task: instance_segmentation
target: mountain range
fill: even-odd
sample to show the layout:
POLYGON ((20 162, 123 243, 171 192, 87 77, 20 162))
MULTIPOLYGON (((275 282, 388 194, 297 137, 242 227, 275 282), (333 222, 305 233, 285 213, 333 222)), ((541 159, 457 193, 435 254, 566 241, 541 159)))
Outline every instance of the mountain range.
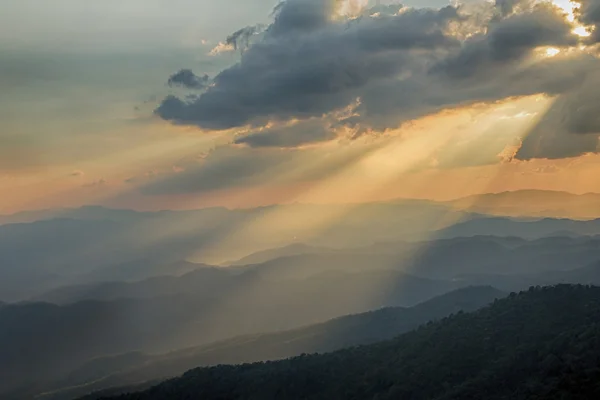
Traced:
MULTIPOLYGON (((194 269, 194 263, 209 265, 236 265, 260 263, 273 258, 264 256, 272 249, 288 247, 279 256, 305 254, 302 243, 313 247, 321 247, 320 253, 333 249, 363 248, 381 243, 422 242, 438 239, 486 235, 524 238, 530 240, 552 236, 572 237, 600 235, 600 220, 508 218, 478 214, 442 203, 414 200, 392 202, 357 205, 341 215, 339 207, 332 205, 284 205, 245 210, 232 210, 217 208, 192 211, 139 212, 128 210, 114 210, 97 207, 20 214, 4 218, 4 222, 24 222, 0 225, 0 301, 14 301, 26 300, 59 287, 110 281, 135 281, 162 275, 181 275, 194 269), (274 223, 274 215, 286 219, 285 227, 274 223), (322 220, 329 223, 321 228, 322 220), (36 218, 42 219, 24 223, 36 218)), ((508 197, 523 196, 528 193, 516 192, 508 197)))
POLYGON ((600 217, 600 193, 571 194, 566 192, 543 190, 521 190, 507 192, 482 194, 470 196, 446 202, 451 208, 477 213, 502 216, 520 217, 524 216, 581 219, 591 219, 600 217))
MULTIPOLYGON (((517 217, 588 219, 600 218, 600 193, 594 193, 576 194, 562 191, 540 190, 527 189, 494 193, 477 194, 450 200, 438 201, 423 199, 401 199, 377 203, 381 205, 416 205, 467 211, 476 214, 517 217)), ((7 224, 24 223, 61 218, 72 219, 97 220, 111 219, 117 221, 136 221, 142 218, 152 216, 156 218, 171 217, 178 214, 190 216, 208 213, 221 215, 236 212, 225 208, 210 208, 203 210, 146 212, 110 209, 100 206, 84 206, 80 208, 55 209, 24 211, 9 215, 0 215, 0 225, 7 224)), ((321 207, 314 204, 312 207, 321 207)))
MULTIPOLYGON (((509 208, 545 195, 539 192, 515 192, 458 200, 448 203, 412 200, 357 205, 342 210, 334 205, 283 205, 244 210, 217 208, 192 211, 141 212, 94 207, 13 215, 0 226, 0 397, 20 400, 34 397, 65 400, 97 390, 123 391, 114 387, 144 388, 198 366, 283 359, 304 353, 325 352, 382 341, 454 312, 475 310, 505 292, 516 292, 532 286, 566 284, 600 284, 600 220, 578 220, 530 216, 506 217, 493 214, 512 214, 509 208)), ((548 193, 545 206, 564 204, 566 194, 548 193)), ((580 203, 594 200, 591 195, 576 197, 580 203)))
MULTIPOLYGON (((214 298, 247 292, 251 286, 253 293, 293 293, 323 288, 323 295, 330 291, 327 285, 343 287, 353 281, 353 290, 363 293, 373 287, 383 293, 390 282, 407 282, 421 288, 426 281, 432 287, 437 285, 443 290, 472 284, 497 286, 505 290, 518 290, 528 287, 530 283, 559 283, 571 279, 571 283, 590 283, 588 280, 580 282, 576 278, 583 278, 585 270, 592 279, 596 277, 596 264, 600 259, 600 238, 592 237, 564 238, 547 238, 530 241, 517 238, 478 237, 449 239, 420 243, 398 243, 380 244, 359 249, 339 250, 301 246, 306 253, 270 259, 259 264, 229 267, 213 267, 194 264, 192 272, 177 276, 160 276, 132 282, 114 281, 61 287, 30 299, 31 301, 67 304, 88 300, 113 301, 123 299, 149 299, 164 296, 186 296, 202 294, 205 298, 214 298), (395 278, 387 282, 378 283, 381 276, 395 278)), ((255 257, 280 256, 292 248, 287 247, 263 253, 255 257)), ((340 294, 344 300, 348 294, 340 294)))

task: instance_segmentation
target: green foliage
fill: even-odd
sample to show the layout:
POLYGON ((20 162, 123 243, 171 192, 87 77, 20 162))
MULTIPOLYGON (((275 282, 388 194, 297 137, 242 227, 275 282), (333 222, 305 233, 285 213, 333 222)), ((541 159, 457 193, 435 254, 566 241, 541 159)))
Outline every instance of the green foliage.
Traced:
POLYGON ((427 325, 390 341, 355 347, 323 355, 305 355, 282 361, 197 369, 140 393, 129 394, 113 398, 121 400, 239 399, 255 400, 278 399, 328 400, 335 399, 361 400, 368 399, 432 399, 439 400, 462 399, 512 400, 527 399, 600 399, 600 287, 559 285, 551 288, 532 287, 526 292, 515 294, 475 313, 461 313, 427 325))

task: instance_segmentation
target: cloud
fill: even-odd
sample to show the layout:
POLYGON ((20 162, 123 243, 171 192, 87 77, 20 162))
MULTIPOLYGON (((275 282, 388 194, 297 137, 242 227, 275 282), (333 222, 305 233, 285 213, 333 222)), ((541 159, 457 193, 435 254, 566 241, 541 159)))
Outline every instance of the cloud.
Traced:
POLYGON ((232 44, 228 44, 224 42, 219 42, 209 53, 210 56, 216 56, 223 53, 230 52, 234 51, 235 49, 233 45, 232 44))
MULTIPOLYGON (((451 78, 467 78, 475 76, 482 77, 499 74, 511 63, 523 60, 533 49, 543 46, 561 47, 576 45, 577 37, 572 32, 572 25, 553 7, 546 4, 540 4, 529 11, 509 16, 490 23, 485 33, 477 35, 465 41, 460 52, 450 56, 434 66, 433 72, 437 74, 446 74, 451 78)), ((504 14, 507 10, 507 0, 499 4, 504 14)), ((511 2, 511 10, 515 3, 511 2)))
POLYGON ((86 174, 83 171, 79 170, 75 170, 69 174, 69 176, 74 177, 82 177, 86 174))
POLYGON ((600 74, 596 74, 595 79, 588 79, 580 90, 563 99, 564 107, 562 111, 564 126, 566 130, 571 133, 586 135, 600 135, 600 115, 599 111, 600 103, 600 92, 598 89, 600 85, 600 74))
POLYGON ((198 76, 194 74, 192 70, 187 69, 183 69, 169 77, 168 82, 168 86, 178 86, 190 89, 195 89, 202 90, 208 87, 210 79, 208 75, 198 76))
POLYGON ((515 158, 527 160, 534 158, 543 158, 554 159, 579 156, 588 153, 598 152, 600 135, 600 119, 599 115, 600 103, 600 94, 597 89, 600 85, 600 72, 584 74, 581 84, 576 86, 575 90, 558 98, 536 127, 525 138, 521 147, 517 153, 515 158))
POLYGON ((329 25, 331 20, 334 15, 339 2, 334 0, 289 0, 279 4, 274 11, 276 17, 273 23, 268 29, 269 36, 274 37, 294 34, 311 33, 329 25))
POLYGON ((330 21, 336 1, 312 0, 289 0, 280 8, 272 25, 268 27, 262 40, 247 49, 239 63, 219 73, 214 79, 215 85, 193 102, 188 102, 171 97, 165 99, 156 112, 161 117, 178 123, 193 124, 209 129, 227 129, 252 124, 262 125, 269 120, 281 120, 316 117, 347 106, 361 94, 360 90, 373 81, 386 78, 393 79, 396 74, 408 69, 412 57, 409 50, 435 50, 459 45, 458 41, 443 34, 450 22, 459 18, 455 8, 449 7, 439 10, 410 10, 398 16, 387 16, 376 19, 369 18, 350 25, 330 21))
POLYGON ((235 50, 239 49, 244 50, 250 46, 250 41, 252 37, 261 33, 264 29, 264 25, 258 25, 254 26, 251 26, 240 29, 226 38, 225 45, 231 46, 235 50))
POLYGON ((250 133, 240 137, 235 140, 235 144, 245 144, 251 147, 279 147, 283 148, 290 147, 295 147, 303 145, 331 140, 337 137, 335 130, 321 119, 313 119, 305 121, 299 121, 281 126, 265 128, 250 133))
MULTIPOLYGON (((229 37, 235 45, 242 39, 246 49, 239 62, 215 75, 213 85, 200 95, 190 99, 182 99, 172 96, 166 97, 155 112, 163 119, 179 124, 195 125, 207 130, 223 130, 249 126, 253 133, 237 139, 237 143, 258 147, 290 147, 330 138, 326 126, 301 129, 302 124, 290 124, 287 129, 264 128, 273 125, 286 127, 290 120, 310 121, 329 115, 360 99, 354 114, 338 122, 361 132, 372 130, 381 131, 396 128, 406 122, 447 109, 483 102, 495 102, 509 98, 539 94, 576 98, 587 76, 600 67, 596 56, 576 48, 586 40, 573 33, 574 26, 561 9, 546 2, 522 0, 498 0, 494 3, 482 2, 472 6, 449 6, 430 9, 381 7, 364 11, 358 19, 339 18, 337 0, 286 0, 275 9, 273 21, 252 44, 246 39, 257 34, 255 28, 243 28, 229 37), (547 47, 571 50, 554 58, 540 57, 538 50, 547 47)), ((593 117, 598 106, 595 99, 587 108, 571 112, 567 130, 556 135, 594 130, 597 122, 593 117)), ((584 0, 579 18, 589 24, 595 22, 597 0, 584 0)), ((571 149, 566 154, 580 151, 571 149)))
POLYGON ((592 27, 592 32, 590 36, 590 41, 596 43, 600 42, 600 0, 576 0, 580 5, 576 13, 579 21, 585 25, 592 27))
POLYGON ((559 172, 561 170, 558 166, 554 165, 544 165, 546 166, 541 166, 536 168, 532 170, 533 173, 540 174, 553 174, 559 172))

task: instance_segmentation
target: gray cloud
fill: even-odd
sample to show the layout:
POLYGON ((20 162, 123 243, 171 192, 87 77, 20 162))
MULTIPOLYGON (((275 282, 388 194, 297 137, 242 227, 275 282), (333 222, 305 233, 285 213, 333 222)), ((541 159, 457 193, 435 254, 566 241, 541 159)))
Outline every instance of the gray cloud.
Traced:
MULTIPOLYGON (((583 154, 597 151, 598 147, 598 135, 565 135, 561 129, 562 125, 556 115, 548 114, 548 116, 525 138, 521 147, 516 154, 516 158, 522 160, 529 160, 535 158, 540 158, 555 159, 579 156, 583 154)), ((554 109, 553 111, 561 111, 554 109)))
POLYGON ((597 43, 600 42, 600 0, 576 0, 580 5, 578 12, 578 19, 584 24, 595 28, 590 37, 590 41, 597 43))
POLYGON ((301 34, 307 32, 313 32, 323 28, 330 24, 330 16, 334 13, 337 4, 337 0, 289 0, 279 4, 274 10, 275 20, 268 30, 269 36, 279 36, 289 34, 301 34))
MULTIPOLYGON (((332 19, 337 0, 288 0, 275 9, 273 22, 243 54, 239 62, 216 75, 214 85, 195 98, 184 100, 172 96, 165 99, 156 111, 157 115, 174 123, 195 125, 207 129, 229 129, 248 125, 258 127, 272 121, 283 123, 289 119, 312 120, 343 108, 360 99, 354 115, 340 122, 360 130, 394 128, 406 121, 445 109, 480 102, 492 102, 511 97, 538 94, 569 96, 578 90, 588 74, 598 68, 598 58, 581 53, 549 59, 533 58, 533 51, 542 46, 571 47, 580 41, 558 8, 525 0, 501 0, 474 8, 449 6, 436 9, 404 9, 399 14, 381 7, 383 11, 376 17, 369 16, 374 10, 353 21, 332 19), (465 30, 482 32, 474 35, 465 35, 465 30)), ((236 142, 258 147, 288 147, 329 138, 326 126, 303 130, 300 123, 287 130, 262 130, 240 138, 236 142)), ((593 115, 598 106, 593 102, 571 114, 568 132, 594 131, 593 115)), ((594 21, 597 0, 586 0, 580 19, 594 21)))
POLYGON ((496 0, 496 5, 499 10, 504 17, 513 13, 516 6, 520 3, 521 3, 521 0, 496 0))
POLYGON ((569 132, 580 134, 592 134, 596 135, 600 134, 600 113, 598 112, 600 107, 600 94, 598 90, 598 86, 600 82, 596 82, 596 85, 585 88, 572 96, 565 99, 567 104, 563 113, 565 117, 565 126, 569 132))
POLYGON ((346 106, 354 100, 369 83, 382 79, 392 79, 403 71, 409 72, 414 56, 411 51, 442 49, 459 46, 458 41, 444 34, 450 22, 458 20, 457 9, 449 7, 439 10, 411 10, 396 16, 383 16, 379 18, 367 18, 352 24, 330 22, 327 13, 334 1, 316 0, 289 0, 281 8, 262 40, 245 52, 240 62, 217 75, 214 80, 216 84, 194 102, 186 102, 168 97, 156 111, 164 119, 180 123, 194 124, 209 129, 227 129, 251 123, 261 124, 268 120, 285 120, 292 117, 304 118, 315 117, 346 106), (289 32, 301 32, 293 35, 289 32))
POLYGON ((514 13, 525 11, 529 11, 533 8, 535 4, 535 0, 495 0, 495 6, 501 17, 505 17, 510 15, 514 13))
MULTIPOLYGON (((600 93, 598 89, 600 85, 600 72, 596 72, 587 75, 580 84, 568 94, 560 97, 540 122, 524 140, 522 145, 516 156, 518 159, 545 158, 552 159, 577 156, 587 153, 597 152, 599 148, 600 130, 600 93)), ((596 71, 600 71, 600 64, 596 65, 596 71)))
POLYGON ((198 76, 194 74, 194 72, 189 69, 182 69, 168 78, 168 86, 180 86, 185 88, 192 89, 202 90, 208 87, 210 79, 208 75, 198 76))
POLYGON ((600 66, 597 59, 585 55, 538 61, 518 68, 504 68, 489 76, 476 76, 469 79, 451 79, 435 74, 424 75, 417 78, 392 82, 383 82, 373 85, 363 92, 361 105, 357 111, 361 116, 349 118, 346 123, 365 124, 380 130, 399 125, 405 121, 453 107, 471 104, 475 102, 492 102, 511 97, 532 95, 542 93, 557 95, 576 90, 583 82, 587 73, 600 66))
MULTIPOLYGON (((400 4, 378 4, 368 10, 368 14, 375 14, 377 13, 385 15, 394 15, 398 13, 404 6, 400 4)), ((443 3, 440 7, 443 7, 449 4, 447 2, 443 2, 443 3)))
MULTIPOLYGON (((535 7, 530 11, 519 14, 514 14, 502 19, 491 22, 486 33, 475 36, 464 43, 462 50, 455 55, 451 55, 433 68, 434 73, 444 73, 454 78, 467 78, 475 75, 482 76, 488 76, 496 73, 498 68, 506 68, 507 64, 517 61, 520 61, 534 49, 541 46, 553 46, 560 47, 573 45, 577 43, 577 37, 571 33, 572 27, 561 15, 557 14, 555 9, 544 4, 535 7)), ((500 2, 500 7, 506 12, 508 1, 500 2)), ((510 2, 510 11, 514 6, 514 2, 510 2)))
POLYGON ((285 126, 269 128, 265 129, 245 135, 236 139, 235 144, 245 144, 251 147, 295 147, 307 144, 316 143, 333 139, 337 136, 333 129, 321 119, 312 119, 314 120, 303 121, 296 123, 291 126, 285 126))

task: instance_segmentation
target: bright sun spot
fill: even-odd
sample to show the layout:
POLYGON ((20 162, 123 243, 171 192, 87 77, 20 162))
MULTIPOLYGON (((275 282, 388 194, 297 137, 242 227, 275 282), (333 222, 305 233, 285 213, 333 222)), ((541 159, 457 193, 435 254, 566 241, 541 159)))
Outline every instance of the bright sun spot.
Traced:
MULTIPOLYGON (((577 2, 569 0, 552 0, 553 4, 560 8, 565 12, 567 16, 567 20, 573 23, 577 23, 575 13, 579 6, 577 2)), ((577 25, 573 31, 573 33, 581 37, 586 37, 591 35, 590 31, 586 27, 582 25, 577 25)))
POLYGON ((341 16, 349 18, 355 18, 359 16, 369 4, 369 0, 342 0, 338 2, 338 7, 337 12, 338 16, 341 16))
POLYGON ((559 54, 560 52, 560 50, 556 48, 551 47, 546 49, 546 56, 551 57, 553 57, 559 54))
POLYGON ((587 37, 591 35, 591 33, 587 28, 583 26, 579 26, 573 30, 573 33, 579 36, 583 37, 587 37))
POLYGON ((553 3, 564 11, 567 15, 567 19, 571 22, 575 22, 575 10, 578 8, 578 4, 576 2, 568 0, 553 0, 553 3))

